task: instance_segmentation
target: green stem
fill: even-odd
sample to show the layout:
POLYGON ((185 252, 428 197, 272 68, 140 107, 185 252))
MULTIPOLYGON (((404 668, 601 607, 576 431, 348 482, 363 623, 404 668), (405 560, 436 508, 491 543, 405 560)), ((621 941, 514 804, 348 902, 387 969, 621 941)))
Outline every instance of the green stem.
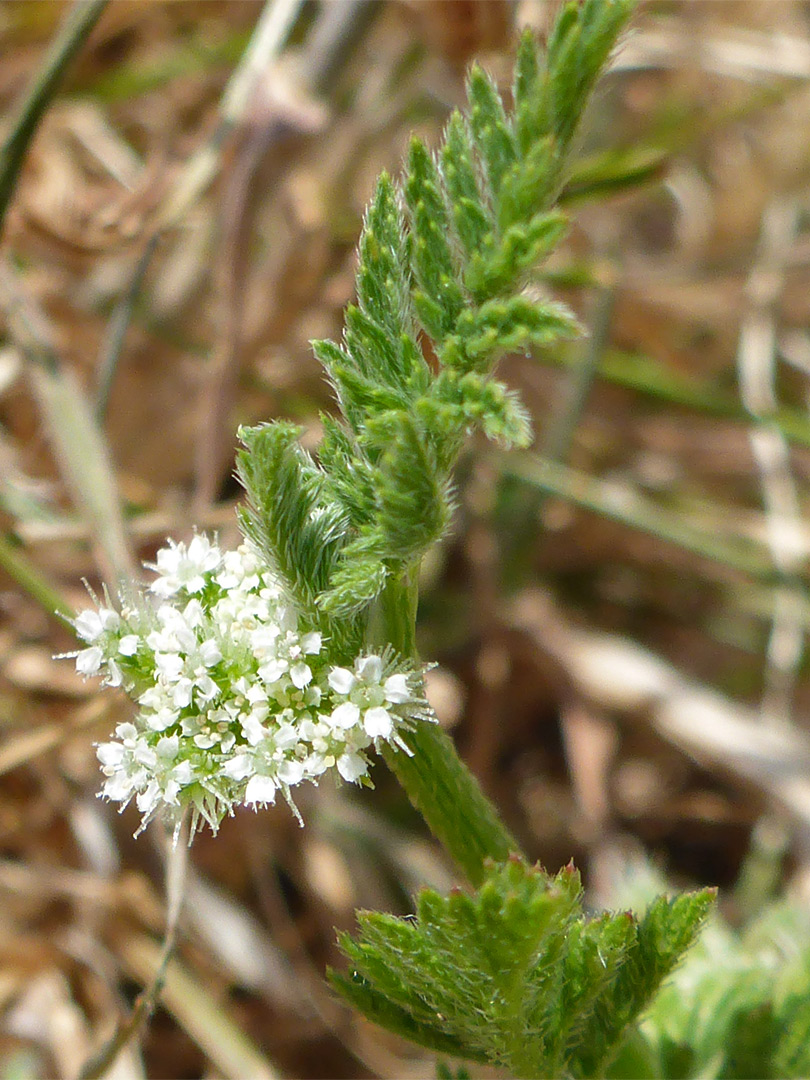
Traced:
MULTIPOLYGON (((460 758, 450 737, 436 724, 421 723, 406 737, 414 757, 392 748, 384 750, 385 760, 405 790, 410 800, 472 884, 478 887, 486 877, 486 861, 504 862, 512 853, 519 852, 519 846, 502 822, 473 775, 460 758)), ((401 656, 416 660, 415 623, 418 598, 418 587, 415 571, 401 579, 390 580, 382 596, 382 612, 386 639, 401 656)))

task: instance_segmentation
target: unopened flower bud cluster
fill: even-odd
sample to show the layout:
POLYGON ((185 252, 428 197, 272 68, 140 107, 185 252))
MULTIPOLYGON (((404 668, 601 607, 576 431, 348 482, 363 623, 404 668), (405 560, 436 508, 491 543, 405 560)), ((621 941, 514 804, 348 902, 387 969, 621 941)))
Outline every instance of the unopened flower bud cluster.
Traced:
POLYGON ((195 825, 205 819, 215 830, 223 816, 239 804, 255 807, 273 802, 279 792, 291 802, 289 790, 334 768, 345 781, 363 783, 369 769, 369 750, 385 741, 408 751, 399 734, 416 720, 430 718, 418 673, 393 669, 389 658, 374 654, 358 656, 350 668, 331 664, 320 632, 306 628, 276 579, 249 544, 225 552, 201 534, 186 545, 175 542, 158 552, 150 598, 82 611, 73 622, 77 635, 88 646, 76 654, 76 668, 85 675, 105 674, 107 684, 124 687, 141 708, 134 721, 119 724, 111 741, 98 745, 97 754, 106 779, 102 795, 124 806, 134 798, 145 823, 161 811, 179 820, 182 810, 190 806, 195 825))

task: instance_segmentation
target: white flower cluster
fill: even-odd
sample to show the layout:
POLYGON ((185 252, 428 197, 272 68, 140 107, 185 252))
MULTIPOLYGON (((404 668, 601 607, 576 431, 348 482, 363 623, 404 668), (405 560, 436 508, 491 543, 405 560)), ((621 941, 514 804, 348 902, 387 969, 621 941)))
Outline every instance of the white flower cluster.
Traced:
POLYGON ((168 811, 177 821, 185 807, 191 808, 194 828, 204 819, 216 830, 223 816, 240 803, 255 807, 273 802, 279 791, 292 804, 290 789, 305 780, 314 781, 333 766, 345 781, 368 783, 369 749, 386 741, 410 753, 399 734, 417 720, 431 718, 417 673, 395 669, 386 655, 357 656, 351 669, 330 664, 321 634, 302 625, 300 615, 285 597, 276 576, 262 565, 255 548, 245 543, 237 551, 224 551, 200 534, 187 545, 175 542, 158 552, 151 601, 144 597, 122 602, 120 612, 107 605, 81 612, 74 621, 75 632, 87 647, 75 655, 77 669, 86 676, 104 672, 109 685, 122 686, 141 706, 135 721, 117 725, 114 740, 98 745, 97 752, 106 779, 102 795, 125 806, 134 797, 145 824, 158 813, 168 811))

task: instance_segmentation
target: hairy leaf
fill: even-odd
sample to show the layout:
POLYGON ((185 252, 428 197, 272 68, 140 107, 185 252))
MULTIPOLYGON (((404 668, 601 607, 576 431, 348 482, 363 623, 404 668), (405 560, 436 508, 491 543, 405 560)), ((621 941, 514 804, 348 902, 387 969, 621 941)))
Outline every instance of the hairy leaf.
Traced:
POLYGON ((659 903, 640 923, 627 913, 589 918, 583 914, 579 876, 570 866, 553 878, 515 858, 491 868, 489 877, 473 895, 457 890, 445 897, 426 889, 418 898, 413 921, 375 913, 359 913, 357 936, 342 935, 338 941, 349 962, 350 976, 329 974, 334 986, 373 1021, 430 1047, 506 1068, 519 1077, 596 1076, 637 1015, 692 941, 712 899, 708 892, 659 903))

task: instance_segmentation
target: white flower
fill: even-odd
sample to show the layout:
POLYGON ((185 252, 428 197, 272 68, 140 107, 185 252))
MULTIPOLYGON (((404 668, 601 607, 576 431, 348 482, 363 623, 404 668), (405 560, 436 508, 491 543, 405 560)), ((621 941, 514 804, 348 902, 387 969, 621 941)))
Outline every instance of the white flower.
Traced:
POLYGON ((300 640, 301 648, 304 654, 311 655, 318 655, 322 648, 322 635, 318 632, 311 632, 304 635, 300 640))
POLYGON ((181 676, 184 665, 182 657, 177 653, 171 652, 169 653, 155 652, 155 666, 159 675, 165 682, 170 683, 176 682, 181 676))
POLYGON ((97 757, 103 768, 106 775, 113 775, 114 771, 122 765, 124 757, 124 746, 120 743, 110 742, 97 745, 97 757))
POLYGON ((289 666, 287 660, 281 660, 273 659, 259 668, 258 673, 259 677, 267 684, 272 684, 278 682, 288 669, 289 666))
POLYGON ((389 655, 361 654, 347 667, 333 665, 321 633, 308 627, 272 572, 264 569, 250 544, 226 554, 205 537, 197 536, 187 545, 171 543, 157 554, 157 578, 149 590, 160 600, 128 598, 120 614, 107 606, 81 613, 74 624, 77 636, 89 646, 75 654, 77 667, 84 674, 104 673, 107 683, 122 685, 136 699, 140 710, 134 721, 119 724, 110 740, 99 745, 96 751, 104 778, 103 797, 123 805, 134 799, 146 822, 161 812, 176 821, 189 810, 194 829, 204 820, 215 830, 223 816, 239 805, 256 807, 273 803, 279 791, 292 804, 291 791, 306 780, 315 783, 331 768, 346 782, 360 783, 370 770, 366 754, 384 742, 407 750, 400 734, 428 713, 426 703, 415 688, 415 678, 397 669, 389 655))
POLYGON ((303 778, 305 770, 302 762, 292 759, 285 759, 279 765, 277 771, 277 777, 280 782, 288 786, 293 786, 299 783, 303 778))
POLYGON ((160 800, 161 795, 160 786, 156 780, 151 780, 143 791, 139 792, 136 797, 136 804, 140 812, 146 816, 151 814, 157 806, 160 800))
POLYGON ((149 729, 153 731, 160 732, 164 731, 176 722, 180 714, 179 708, 173 709, 167 706, 163 706, 154 712, 150 713, 146 712, 142 714, 149 729))
POLYGON ((192 594, 202 591, 206 583, 205 575, 217 569, 220 564, 222 556, 220 550, 205 537, 199 534, 194 536, 188 547, 182 543, 169 542, 169 546, 160 550, 157 554, 156 568, 160 576, 149 586, 157 596, 170 597, 182 590, 192 594))
POLYGON ((158 757, 173 761, 179 750, 179 735, 175 735, 163 737, 156 743, 156 752, 158 757))
POLYGON ((126 771, 120 770, 113 773, 105 783, 102 792, 103 796, 112 801, 127 803, 131 797, 134 789, 134 780, 128 775, 126 771))
POLYGON ((205 667, 211 667, 216 665, 223 659, 222 652, 214 639, 208 639, 201 644, 200 649, 200 657, 205 667))
POLYGON ((120 687, 123 683, 123 673, 118 663, 112 658, 108 658, 106 663, 107 669, 107 674, 105 680, 105 684, 114 687, 120 687))

